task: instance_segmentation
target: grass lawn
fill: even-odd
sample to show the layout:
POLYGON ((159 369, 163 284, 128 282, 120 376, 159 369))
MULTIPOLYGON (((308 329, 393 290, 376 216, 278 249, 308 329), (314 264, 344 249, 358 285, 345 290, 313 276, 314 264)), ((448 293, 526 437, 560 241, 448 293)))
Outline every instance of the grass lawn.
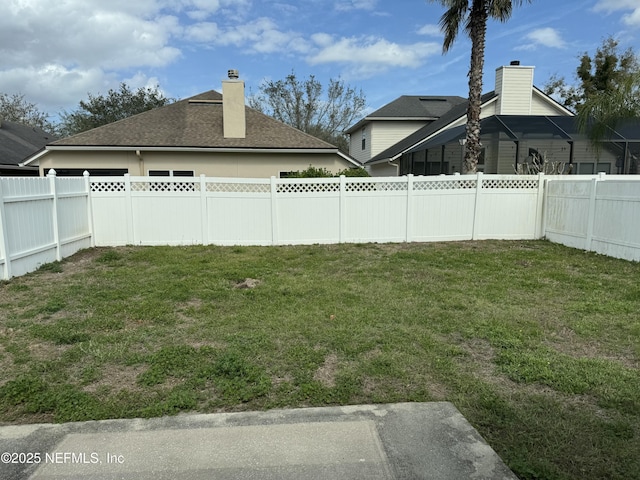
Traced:
POLYGON ((452 401, 521 479, 640 479, 640 264, 600 256, 541 241, 485 242, 416 244, 359 244, 283 247, 130 247, 85 250, 62 262, 44 266, 37 272, 0 284, 0 423, 8 424, 157 416, 189 411, 212 412, 314 406, 415 401, 452 401), (236 288, 246 278, 256 279, 254 288, 236 288))

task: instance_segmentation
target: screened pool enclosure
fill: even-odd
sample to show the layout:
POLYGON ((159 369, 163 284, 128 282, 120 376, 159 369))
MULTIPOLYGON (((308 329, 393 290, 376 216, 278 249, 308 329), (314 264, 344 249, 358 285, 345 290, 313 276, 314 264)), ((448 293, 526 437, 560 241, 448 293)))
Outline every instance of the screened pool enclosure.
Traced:
MULTIPOLYGON (((629 121, 611 131, 610 135, 597 150, 585 135, 578 130, 576 117, 562 116, 540 116, 494 115, 481 120, 481 136, 482 152, 477 171, 496 174, 534 173, 535 167, 545 161, 549 173, 590 174, 602 172, 609 174, 640 174, 638 160, 640 153, 640 120, 629 121)), ((400 174, 430 175, 461 173, 464 153, 465 126, 461 125, 441 132, 417 145, 403 154, 400 160, 400 174)))

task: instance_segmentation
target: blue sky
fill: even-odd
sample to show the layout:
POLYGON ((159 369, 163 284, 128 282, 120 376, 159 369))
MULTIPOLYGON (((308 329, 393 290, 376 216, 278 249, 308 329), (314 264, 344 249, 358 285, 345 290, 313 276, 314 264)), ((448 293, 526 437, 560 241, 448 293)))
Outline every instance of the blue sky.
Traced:
MULTIPOLYGON (((0 93, 19 93, 53 116, 61 110, 72 110, 89 92, 100 95, 124 81, 133 87, 158 85, 166 95, 180 99, 208 90, 219 89, 228 69, 238 69, 247 86, 247 94, 255 93, 264 79, 282 79, 293 70, 302 79, 312 74, 325 85, 329 78, 340 78, 365 93, 371 111, 402 95, 466 95, 470 45, 463 33, 448 54, 442 55, 442 37, 437 24, 445 8, 438 3, 419 0, 78 0, 3 0, 0 6, 0 93)), ((640 0, 535 0, 516 9, 510 21, 504 24, 490 22, 487 33, 484 91, 493 90, 495 69, 514 60, 536 67, 534 83, 541 88, 553 73, 573 82, 579 55, 585 51, 592 53, 610 34, 619 40, 622 49, 630 47, 640 54, 640 0)))

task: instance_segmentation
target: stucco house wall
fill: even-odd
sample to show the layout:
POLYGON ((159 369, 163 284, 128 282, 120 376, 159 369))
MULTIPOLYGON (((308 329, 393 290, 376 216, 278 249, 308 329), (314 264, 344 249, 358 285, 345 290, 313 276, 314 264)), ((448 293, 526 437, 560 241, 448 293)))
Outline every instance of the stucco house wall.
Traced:
POLYGON ((325 168, 334 173, 354 166, 338 154, 326 153, 309 154, 305 153, 271 153, 223 152, 219 153, 207 152, 184 152, 140 151, 140 157, 133 151, 57 151, 53 150, 40 161, 40 174, 45 175, 50 168, 59 169, 126 169, 130 175, 147 176, 150 170, 171 170, 192 171, 195 176, 204 175, 210 177, 230 177, 261 178, 273 176, 279 177, 282 173, 306 169, 311 165, 317 168, 325 168))

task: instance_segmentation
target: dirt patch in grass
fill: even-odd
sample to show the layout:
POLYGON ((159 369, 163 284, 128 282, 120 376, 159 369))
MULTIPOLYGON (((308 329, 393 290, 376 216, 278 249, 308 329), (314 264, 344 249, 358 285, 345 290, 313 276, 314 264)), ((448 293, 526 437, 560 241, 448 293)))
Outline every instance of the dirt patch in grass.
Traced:
POLYGON ((591 340, 582 338, 578 335, 569 327, 564 326, 556 333, 552 333, 544 344, 563 354, 576 358, 583 358, 607 360, 619 363, 628 368, 636 369, 640 368, 640 360, 634 356, 631 352, 625 352, 625 354, 619 354, 603 350, 596 339, 591 340))
POLYGON ((32 343, 28 345, 28 349, 31 356, 34 360, 38 360, 43 361, 51 360, 59 358, 63 353, 71 347, 71 345, 57 345, 50 343, 32 343))
POLYGON ((336 354, 332 352, 326 356, 323 363, 316 371, 313 378, 327 388, 331 388, 335 387, 336 381, 336 375, 338 367, 338 358, 336 354))
POLYGON ((110 365, 103 368, 102 375, 100 379, 83 387, 83 390, 89 393, 94 393, 104 388, 116 388, 120 390, 136 391, 141 390, 137 382, 139 375, 146 370, 147 366, 118 366, 110 365))

